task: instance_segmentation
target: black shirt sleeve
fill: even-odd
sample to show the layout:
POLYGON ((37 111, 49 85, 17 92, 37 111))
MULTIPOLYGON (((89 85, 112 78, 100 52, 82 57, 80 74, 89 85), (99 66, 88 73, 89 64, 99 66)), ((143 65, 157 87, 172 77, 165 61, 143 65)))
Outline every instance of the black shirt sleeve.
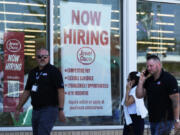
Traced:
POLYGON ((168 85, 168 93, 169 95, 174 94, 180 92, 178 91, 178 87, 177 80, 174 78, 176 77, 174 77, 171 75, 170 75, 168 83, 167 81, 168 85))
POLYGON ((57 90, 59 88, 64 88, 64 85, 62 75, 60 71, 56 68, 57 69, 53 70, 52 75, 51 79, 52 77, 52 82, 57 90))
POLYGON ((26 90, 30 91, 32 89, 32 85, 33 85, 31 80, 32 78, 31 72, 30 74, 29 72, 28 77, 26 84, 25 89, 26 90))

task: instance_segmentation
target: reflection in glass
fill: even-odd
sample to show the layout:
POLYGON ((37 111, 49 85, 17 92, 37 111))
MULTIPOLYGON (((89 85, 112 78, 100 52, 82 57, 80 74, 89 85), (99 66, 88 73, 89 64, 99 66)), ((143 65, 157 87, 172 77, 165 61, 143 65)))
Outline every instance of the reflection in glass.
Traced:
POLYGON ((178 4, 172 4, 155 2, 141 1, 139 0, 137 6, 137 38, 138 70, 140 71, 145 68, 146 56, 149 54, 157 54, 161 59, 164 69, 170 72, 175 76, 178 81, 178 86, 180 86, 180 25, 180 5, 178 4))
MULTIPOLYGON (((44 0, 20 0, 22 1, 16 0, 0 0, 0 71, 1 69, 0 76, 0 126, 31 126, 31 113, 32 109, 31 105, 30 100, 25 104, 24 108, 24 112, 21 114, 19 123, 14 120, 13 112, 3 112, 3 102, 4 78, 4 71, 3 73, 4 65, 4 33, 9 32, 23 32, 24 34, 24 74, 23 78, 24 82, 24 87, 26 82, 28 73, 32 68, 36 66, 35 57, 35 53, 36 49, 42 47, 46 47, 46 1, 44 0)), ((9 81, 8 84, 12 84, 7 86, 10 88, 13 86, 11 85, 16 86, 17 82, 15 81, 9 81)), ((12 98, 17 97, 22 93, 15 93, 17 94, 10 95, 12 98)), ((8 90, 14 90, 14 86, 13 88, 8 90)))
MULTIPOLYGON (((122 96, 120 92, 122 88, 121 87, 121 80, 120 76, 121 72, 121 61, 120 63, 121 57, 120 34, 120 18, 121 14, 120 9, 120 4, 121 4, 119 0, 110 1, 108 0, 103 0, 99 1, 95 0, 88 0, 84 1, 80 0, 70 0, 67 2, 73 2, 94 3, 107 5, 111 5, 112 6, 111 17, 111 81, 112 107, 112 111, 113 115, 111 116, 96 116, 82 117, 84 116, 76 117, 68 117, 65 125, 70 126, 76 126, 83 125, 81 126, 90 125, 119 125, 121 121, 121 113, 120 106, 121 96, 122 96)), ((61 56, 60 27, 60 21, 61 17, 60 16, 60 11, 59 0, 55 0, 54 3, 54 63, 57 67, 61 68, 61 56)), ((64 125, 62 124, 57 121, 57 125, 64 125)))

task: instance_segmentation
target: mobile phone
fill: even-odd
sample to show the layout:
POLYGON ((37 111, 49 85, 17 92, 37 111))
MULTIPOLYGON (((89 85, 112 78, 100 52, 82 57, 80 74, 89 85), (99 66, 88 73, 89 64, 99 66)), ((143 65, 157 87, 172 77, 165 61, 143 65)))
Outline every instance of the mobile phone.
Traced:
POLYGON ((146 69, 144 73, 144 76, 148 76, 149 72, 147 69, 146 69))

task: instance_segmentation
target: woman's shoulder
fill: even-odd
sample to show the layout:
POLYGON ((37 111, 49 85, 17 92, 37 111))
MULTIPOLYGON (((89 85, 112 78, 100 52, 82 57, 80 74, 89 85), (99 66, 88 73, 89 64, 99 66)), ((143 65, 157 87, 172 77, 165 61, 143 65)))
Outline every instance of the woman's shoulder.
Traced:
POLYGON ((131 87, 130 93, 135 93, 136 89, 137 86, 136 86, 132 88, 131 87))

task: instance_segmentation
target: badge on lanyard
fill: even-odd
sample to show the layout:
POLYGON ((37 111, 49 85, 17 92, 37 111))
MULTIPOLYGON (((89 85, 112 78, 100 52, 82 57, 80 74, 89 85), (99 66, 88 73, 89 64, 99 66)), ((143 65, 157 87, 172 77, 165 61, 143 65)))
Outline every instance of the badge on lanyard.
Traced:
POLYGON ((43 73, 41 71, 40 75, 37 71, 36 73, 36 83, 32 86, 32 90, 33 92, 37 92, 38 88, 38 85, 37 84, 40 77, 43 73))
POLYGON ((38 86, 36 84, 32 86, 32 90, 33 92, 37 92, 38 86))

